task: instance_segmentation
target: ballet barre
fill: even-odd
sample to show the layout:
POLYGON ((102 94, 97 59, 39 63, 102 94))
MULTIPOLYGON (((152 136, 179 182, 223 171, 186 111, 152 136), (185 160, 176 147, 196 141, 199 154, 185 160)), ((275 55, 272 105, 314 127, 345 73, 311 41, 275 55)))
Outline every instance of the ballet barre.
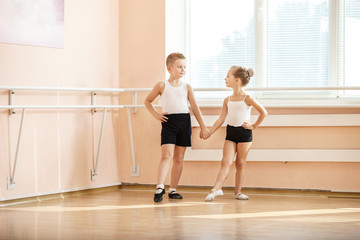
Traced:
MULTIPOLYGON (((80 88, 58 87, 39 87, 17 86, 0 86, 0 90, 14 90, 29 91, 27 90, 34 91, 58 91, 56 92, 62 91, 85 92, 116 92, 147 92, 153 89, 151 88, 80 88)), ((360 86, 331 86, 327 87, 248 87, 244 90, 251 91, 300 91, 323 90, 360 90, 360 86)), ((194 91, 231 91, 231 89, 227 88, 194 88, 194 91)))
POLYGON ((56 110, 69 109, 91 109, 94 107, 101 109, 103 109, 103 116, 101 126, 99 141, 96 159, 95 166, 91 171, 91 180, 95 181, 98 174, 98 165, 101 151, 103 135, 105 124, 106 119, 107 109, 119 109, 125 107, 122 105, 64 105, 56 105, 58 106, 53 105, 49 106, 43 105, 19 105, 17 106, 0 106, 0 109, 22 109, 20 125, 19 129, 17 142, 15 154, 14 163, 11 176, 8 177, 8 189, 13 189, 15 185, 15 179, 19 153, 22 137, 25 116, 28 109, 52 109, 56 110))
MULTIPOLYGON (((0 86, 0 91, 8 91, 9 97, 9 105, 0 105, 0 109, 9 110, 9 115, 15 114, 15 109, 20 109, 22 110, 14 161, 14 165, 12 171, 11 176, 8 177, 8 189, 13 189, 15 185, 15 179, 19 153, 20 148, 25 117, 27 110, 31 109, 36 110, 63 110, 67 109, 90 110, 93 115, 99 109, 103 110, 102 120, 99 141, 94 168, 91 171, 91 180, 95 181, 98 174, 98 165, 100 158, 104 128, 105 128, 106 115, 108 109, 127 109, 127 114, 129 131, 131 158, 132 163, 131 170, 131 176, 139 176, 139 166, 136 165, 132 127, 130 108, 134 114, 138 109, 146 106, 137 104, 137 92, 147 92, 151 91, 151 88, 79 88, 57 87, 38 87, 16 86, 0 86), (91 99, 91 105, 14 105, 14 99, 15 91, 39 91, 62 92, 83 92, 90 93, 91 99), (96 97, 97 93, 124 93, 128 92, 132 93, 132 104, 124 105, 100 105, 96 104, 96 97)), ((258 91, 262 92, 269 91, 324 91, 347 90, 360 90, 360 86, 355 86, 351 87, 301 87, 257 88, 246 88, 247 91, 258 91)), ((232 90, 228 88, 194 88, 194 91, 225 91, 229 92, 232 90)), ((199 107, 214 108, 218 108, 222 106, 222 104, 199 104, 199 107)), ((160 107, 158 104, 153 107, 160 107)))
MULTIPOLYGON (((147 92, 151 91, 151 88, 86 88, 64 87, 40 87, 18 86, 0 86, 0 91, 8 91, 9 95, 9 105, 14 105, 14 97, 15 91, 50 91, 61 92, 86 92, 91 93, 91 105, 96 105, 96 97, 97 93, 123 93, 128 92, 132 93, 132 105, 137 105, 137 92, 147 92)), ((356 90, 360 90, 360 86, 332 86, 328 87, 249 87, 244 89, 247 91, 263 92, 282 91, 325 91, 356 90)), ((229 92, 232 90, 228 88, 194 88, 195 92, 229 92)), ((14 107, 9 109, 10 114, 14 114, 14 107)), ((132 108, 133 113, 136 113, 138 106, 132 108)), ((92 108, 92 113, 96 113, 96 108, 92 108)), ((205 107, 213 107, 207 105, 205 107)))

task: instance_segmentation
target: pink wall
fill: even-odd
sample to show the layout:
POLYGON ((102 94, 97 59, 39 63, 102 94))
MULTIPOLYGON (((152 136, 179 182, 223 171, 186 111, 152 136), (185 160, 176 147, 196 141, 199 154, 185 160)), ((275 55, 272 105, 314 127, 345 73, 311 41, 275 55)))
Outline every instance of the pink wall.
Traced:
MULTIPOLYGON (((6 111, 0 110, 0 200, 78 189, 119 183, 119 175, 117 168, 120 157, 118 153, 118 113, 110 111, 107 119, 101 156, 98 179, 92 182, 90 178, 90 174, 96 153, 102 117, 102 111, 92 115, 89 110, 71 110, 53 111, 29 110, 26 115, 23 136, 15 182, 15 189, 7 190, 7 178, 10 174, 14 160, 18 129, 21 115, 19 110, 15 115, 9 116, 6 111)), ((119 19, 119 0, 96 1, 79 0, 65 2, 65 48, 61 49, 7 44, 0 44, 0 86, 38 86, 61 87, 119 87, 119 19)), ((86 93, 26 92, 19 91, 15 92, 15 104, 90 104, 90 94, 86 93)), ((113 98, 104 94, 98 94, 98 104, 113 103, 113 98)), ((7 92, 0 92, 0 105, 8 105, 8 100, 7 92)))
MULTIPOLYGON (((6 44, 0 44, 0 84, 4 86, 8 85, 82 87, 99 87, 150 88, 157 82, 165 79, 165 0, 122 0, 92 1, 79 0, 65 2, 65 49, 46 48, 6 44)), ((139 108, 136 114, 131 114, 133 129, 136 162, 140 167, 140 177, 130 177, 131 157, 127 115, 126 110, 110 111, 107 119, 101 156, 98 179, 92 182, 90 178, 90 171, 93 167, 97 148, 102 112, 93 115, 87 110, 76 111, 72 110, 49 111, 30 110, 26 117, 23 142, 20 153, 15 189, 7 190, 6 179, 9 175, 14 158, 20 114, 9 116, 6 111, 0 111, 0 200, 16 198, 41 194, 115 184, 121 182, 155 184, 160 151, 160 123, 153 119, 145 109, 139 108)), ((251 187, 316 189, 324 189, 348 191, 360 191, 360 163, 310 163, 248 162, 244 186, 251 187)), ((360 127, 267 127, 256 130, 253 149, 360 149, 360 127)), ((27 93, 19 91, 15 94, 15 104, 90 104, 90 95, 83 93, 51 93, 43 92, 27 93)), ((204 162, 186 162, 180 185, 213 185, 220 162, 204 162)), ((270 114, 335 114, 360 113, 360 109, 307 109, 269 108, 270 114)), ((194 148, 205 148, 218 149, 222 147, 224 135, 224 129, 219 130, 209 141, 205 142, 197 138, 199 130, 195 127, 193 137, 194 148)), ((98 94, 98 104, 131 103, 131 93, 119 95, 98 94)), ((8 105, 8 96, 6 92, 0 92, 0 105, 8 105)), ((203 109, 204 114, 219 115, 219 109, 203 109)), ((233 186, 233 170, 225 185, 233 186)), ((138 102, 142 103, 146 93, 139 93, 138 102)))
POLYGON ((120 0, 120 6, 119 19, 120 25, 119 66, 120 86, 124 87, 139 88, 150 87, 158 81, 164 80, 165 72, 164 62, 165 56, 165 0, 120 0))
MULTIPOLYGON (((360 191, 360 185, 360 163, 322 162, 247 162, 245 181, 245 187, 272 188, 317 189, 340 191, 360 191)), ((360 127, 264 127, 257 129, 254 133, 255 140, 252 149, 338 149, 359 150, 360 134, 360 127)), ((121 135, 122 145, 121 181, 135 183, 156 184, 157 165, 160 157, 160 135, 161 125, 144 109, 139 109, 137 113, 132 115, 136 160, 141 170, 141 177, 130 177, 129 170, 131 162, 130 147, 127 138, 128 131, 124 129, 121 135)), ((214 182, 220 166, 220 162, 205 161, 206 162, 185 162, 183 174, 179 185, 211 186, 214 182)), ((225 133, 224 129, 218 130, 207 142, 198 138, 199 128, 193 128, 193 149, 221 149, 224 141, 225 133)), ((234 166, 226 182, 226 186, 234 186, 234 166)), ((337 109, 331 109, 336 114, 337 109)), ((128 122, 121 120, 124 125, 128 122)), ((208 111, 204 108, 203 113, 208 111)), ((270 114, 273 109, 269 109, 270 114)), ((169 177, 166 182, 169 183, 169 177)))
MULTIPOLYGON (((121 12, 120 17, 120 35, 125 37, 120 40, 120 80, 121 87, 151 87, 157 82, 165 79, 165 42, 165 14, 164 1, 154 1, 141 0, 133 1, 127 0, 120 3, 121 12)), ((341 191, 360 191, 360 163, 343 163, 319 162, 315 163, 297 162, 290 163, 274 162, 248 162, 245 180, 245 187, 274 188, 319 189, 341 191)), ((255 141, 252 149, 360 149, 360 127, 265 127, 255 131, 255 141)), ((137 113, 132 115, 133 132, 134 138, 136 161, 140 168, 140 177, 130 177, 131 158, 126 116, 125 111, 121 112, 121 126, 125 127, 120 131, 121 147, 121 162, 119 170, 122 182, 150 184, 156 184, 157 167, 160 156, 160 135, 161 125, 144 109, 139 109, 137 113)), ((183 174, 179 185, 212 186, 221 162, 206 162, 185 162, 183 174)), ((291 109, 287 108, 270 108, 268 113, 277 115, 300 114, 360 114, 360 108, 326 108, 322 109, 304 108, 291 109)), ((224 128, 220 130, 206 142, 197 138, 199 129, 195 128, 193 132, 193 148, 221 149, 225 136, 224 128)), ((216 115, 220 114, 220 109, 202 109, 205 114, 216 115)), ((233 168, 225 186, 234 186, 233 168)), ((138 103, 143 101, 145 94, 139 94, 138 103)), ((131 98, 130 94, 123 100, 129 102, 131 98)), ((169 176, 166 182, 169 183, 169 176)))

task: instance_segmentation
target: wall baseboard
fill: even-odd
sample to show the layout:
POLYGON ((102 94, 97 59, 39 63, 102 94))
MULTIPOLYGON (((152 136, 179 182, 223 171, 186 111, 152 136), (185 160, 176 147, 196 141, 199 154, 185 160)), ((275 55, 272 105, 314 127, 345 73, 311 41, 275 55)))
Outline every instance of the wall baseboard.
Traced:
MULTIPOLYGON (((243 192, 250 195, 258 195, 281 196, 287 196, 310 197, 317 197, 340 198, 353 198, 360 199, 360 191, 337 191, 317 189, 300 189, 278 188, 270 188, 248 187, 243 187, 243 192)), ((122 190, 137 191, 149 191, 153 192, 156 188, 156 184, 146 184, 128 183, 124 183, 120 186, 122 190)), ((202 186, 184 185, 180 185, 176 188, 180 191, 186 193, 202 193, 206 194, 211 190, 213 186, 202 186)), ((224 193, 230 194, 234 194, 234 187, 222 187, 224 193)), ((168 188, 169 184, 164 187, 168 188)))
MULTIPOLYGON (((57 199, 62 199, 67 197, 78 196, 121 190, 142 191, 154 191, 156 184, 145 184, 123 183, 123 184, 101 187, 95 187, 88 189, 69 191, 61 193, 49 194, 23 198, 16 198, 16 199, 0 201, 0 208, 15 205, 57 199)), ((281 196, 315 197, 342 198, 351 198, 360 199, 360 191, 336 191, 316 189, 293 189, 271 188, 244 187, 243 192, 250 195, 258 195, 281 196)), ((190 193, 193 192, 199 193, 200 192, 208 193, 213 186, 194 186, 182 185, 177 187, 179 191, 190 193)), ((233 193, 234 187, 223 187, 224 193, 231 194, 233 193)))
POLYGON ((67 189, 60 191, 53 192, 41 193, 30 195, 25 195, 8 198, 0 198, 0 207, 2 207, 14 205, 40 201, 56 199, 62 199, 66 197, 74 196, 78 196, 97 193, 110 191, 114 191, 119 189, 122 183, 118 182, 116 183, 96 186, 92 186, 79 188, 67 189))

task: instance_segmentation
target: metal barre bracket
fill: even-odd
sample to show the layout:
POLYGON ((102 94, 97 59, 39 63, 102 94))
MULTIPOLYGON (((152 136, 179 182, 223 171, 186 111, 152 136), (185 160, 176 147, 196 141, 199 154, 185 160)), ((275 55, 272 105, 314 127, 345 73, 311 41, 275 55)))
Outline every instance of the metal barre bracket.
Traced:
MULTIPOLYGON (((97 92, 93 91, 91 93, 91 105, 96 105, 96 93, 97 92)), ((91 110, 92 114, 96 113, 96 108, 92 108, 91 110)))
POLYGON ((99 158, 100 160, 100 155, 102 144, 104 130, 106 118, 107 108, 104 108, 103 113, 102 123, 101 128, 99 140, 98 149, 96 159, 95 165, 94 169, 91 169, 91 180, 94 181, 97 179, 97 173, 99 158))
MULTIPOLYGON (((137 92, 133 92, 132 97, 132 105, 136 105, 135 106, 137 105, 137 92)), ((132 111, 134 114, 137 112, 137 107, 134 107, 133 106, 132 111)))
POLYGON ((130 172, 130 176, 137 177, 141 176, 140 175, 140 166, 136 165, 135 166, 131 166, 130 172))
POLYGON ((12 177, 8 177, 7 180, 7 189, 10 190, 14 189, 15 187, 15 182, 13 182, 13 178, 12 177))
POLYGON ((131 156, 132 164, 130 170, 130 176, 136 176, 136 177, 140 176, 140 167, 137 165, 136 164, 135 153, 134 148, 133 137, 132 126, 130 110, 128 107, 127 109, 128 124, 129 130, 130 146, 131 156))
POLYGON ((23 109, 20 125, 18 136, 16 151, 15 156, 14 165, 12 171, 12 175, 8 177, 8 190, 14 189, 15 185, 15 178, 17 166, 18 161, 19 151, 21 143, 22 137, 23 128, 25 115, 26 113, 26 109, 23 109))
MULTIPOLYGON (((9 106, 12 106, 13 104, 13 96, 15 93, 15 91, 13 90, 9 90, 9 106)), ((15 109, 9 109, 9 115, 11 115, 16 114, 15 109)))
POLYGON ((97 178, 97 173, 96 169, 91 169, 91 181, 95 181, 97 178))

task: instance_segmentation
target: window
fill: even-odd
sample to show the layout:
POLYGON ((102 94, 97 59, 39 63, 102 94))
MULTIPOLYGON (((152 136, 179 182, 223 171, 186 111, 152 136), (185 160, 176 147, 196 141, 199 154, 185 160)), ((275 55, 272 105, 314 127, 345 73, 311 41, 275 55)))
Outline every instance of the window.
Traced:
POLYGON ((254 68, 255 50, 254 11, 254 1, 248 0, 199 0, 193 1, 189 0, 187 6, 187 22, 188 30, 186 34, 186 52, 188 56, 189 77, 193 87, 203 88, 214 87, 218 88, 224 87, 224 79, 230 66, 235 65, 250 66, 254 68), (241 10, 246 8, 246 12, 241 10))
POLYGON ((295 87, 306 86, 311 87, 328 86, 328 55, 329 49, 328 45, 329 27, 329 4, 328 0, 305 0, 301 1, 279 0, 268 1, 267 11, 267 49, 268 55, 267 60, 267 87, 295 87))
MULTIPOLYGON (((357 65, 357 60, 360 53, 360 1, 355 0, 210 0, 167 0, 167 24, 171 18, 182 22, 179 28, 172 26, 173 29, 180 30, 181 34, 168 28, 165 33, 175 39, 182 39, 181 48, 174 48, 167 46, 168 53, 175 50, 185 52, 188 60, 187 80, 196 88, 223 88, 226 73, 230 66, 237 65, 255 68, 255 75, 248 87, 320 87, 343 86, 360 86, 360 69, 357 65), (170 7, 175 4, 179 5, 175 8, 170 7)), ((348 96, 360 96, 360 91, 323 91, 319 92, 300 91, 296 92, 265 92, 257 96, 267 98, 275 97, 298 98, 334 98, 348 96)), ((206 98, 223 97, 215 93, 198 93, 197 96, 206 98)), ((167 45, 172 44, 167 41, 167 45)))
MULTIPOLYGON (((346 0, 340 2, 339 11, 340 33, 339 32, 340 38, 339 69, 339 76, 340 84, 344 86, 360 86, 360 72, 359 63, 358 59, 360 55, 360 1, 356 0, 346 0)), ((341 94, 351 96, 360 95, 360 91, 343 91, 341 94)))

